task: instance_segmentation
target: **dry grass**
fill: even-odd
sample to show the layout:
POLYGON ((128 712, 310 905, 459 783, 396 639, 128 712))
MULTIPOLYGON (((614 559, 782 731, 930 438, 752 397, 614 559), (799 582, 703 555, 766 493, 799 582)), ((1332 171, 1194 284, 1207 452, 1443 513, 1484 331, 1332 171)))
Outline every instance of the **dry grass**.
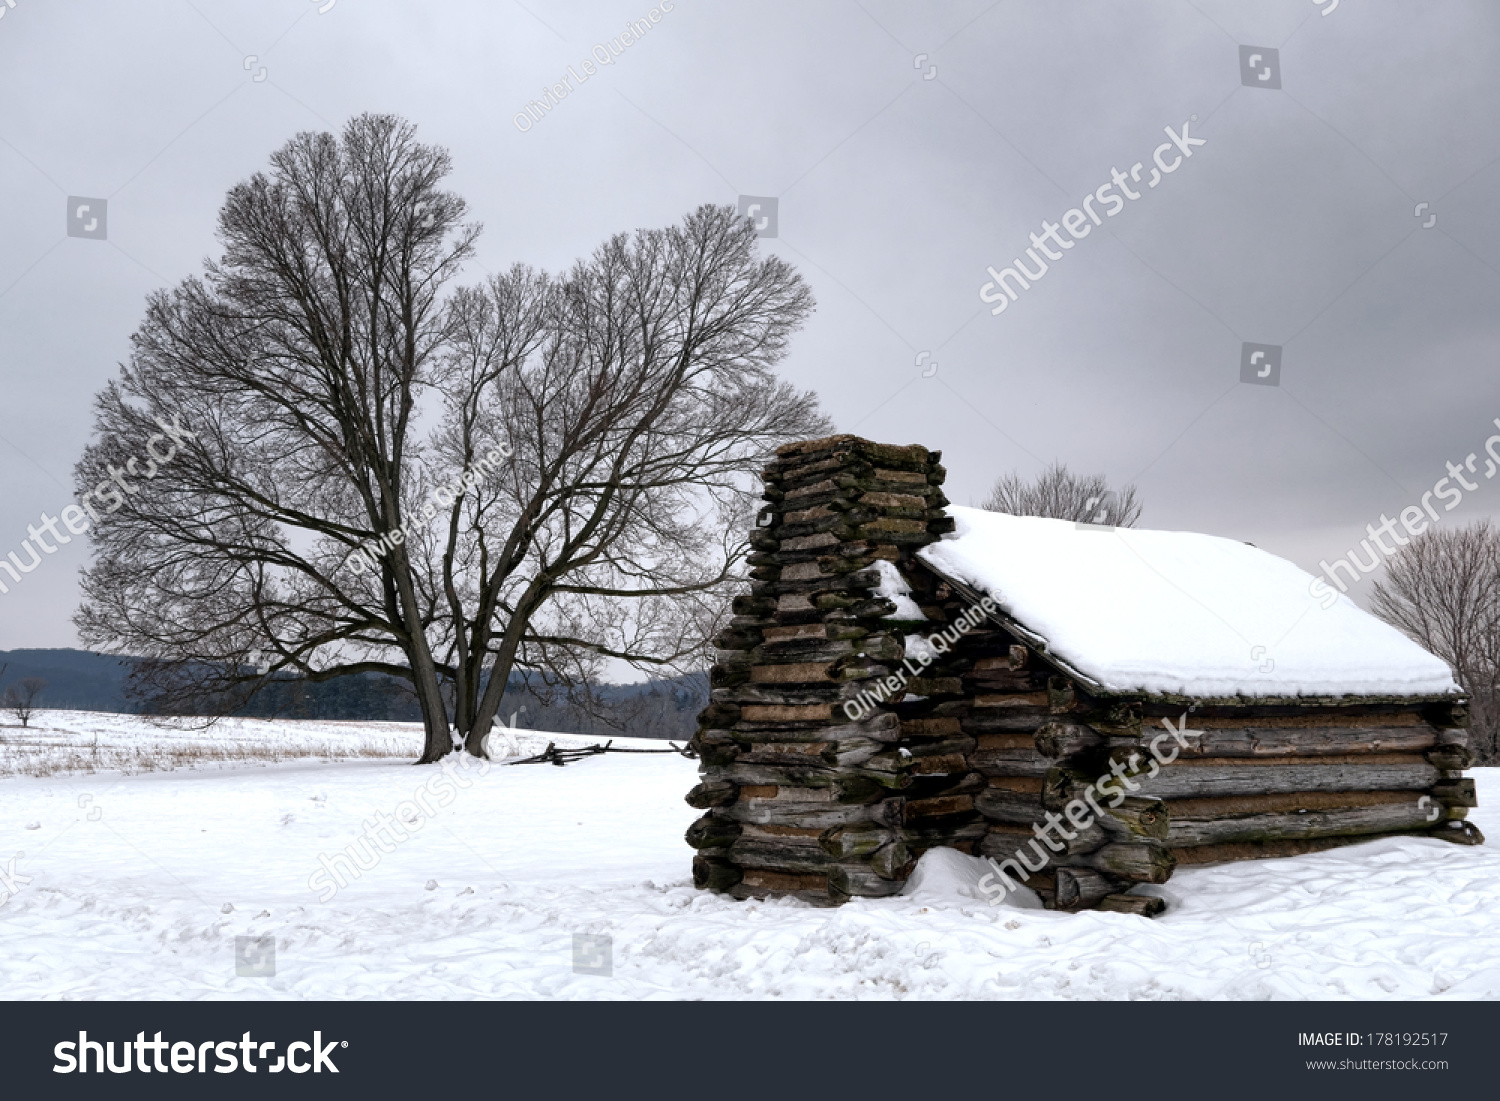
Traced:
POLYGON ((343 739, 273 740, 219 740, 207 733, 201 741, 180 736, 159 738, 139 737, 124 744, 113 738, 83 742, 77 732, 0 729, 0 778, 23 776, 40 777, 107 772, 134 774, 212 767, 216 768, 306 760, 398 759, 415 760, 421 747, 400 739, 368 737, 343 739))

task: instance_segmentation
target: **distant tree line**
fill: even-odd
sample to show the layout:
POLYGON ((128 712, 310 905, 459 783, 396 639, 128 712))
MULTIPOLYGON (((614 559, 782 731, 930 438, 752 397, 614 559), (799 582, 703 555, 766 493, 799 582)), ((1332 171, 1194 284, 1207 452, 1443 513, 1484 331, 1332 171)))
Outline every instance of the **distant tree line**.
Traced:
MULTIPOLYGON (((568 691, 516 673, 503 694, 500 719, 526 728, 604 738, 621 736, 687 739, 693 732, 695 715, 707 704, 707 674, 696 673, 626 685, 588 684, 568 691)), ((159 700, 135 690, 130 676, 136 660, 77 650, 25 650, 0 653, 0 713, 20 723, 19 704, 27 721, 41 708, 155 715, 168 713, 159 700)), ((388 675, 364 673, 321 681, 285 675, 270 678, 260 693, 229 712, 240 717, 299 720, 421 722, 421 711, 406 682, 388 675)))

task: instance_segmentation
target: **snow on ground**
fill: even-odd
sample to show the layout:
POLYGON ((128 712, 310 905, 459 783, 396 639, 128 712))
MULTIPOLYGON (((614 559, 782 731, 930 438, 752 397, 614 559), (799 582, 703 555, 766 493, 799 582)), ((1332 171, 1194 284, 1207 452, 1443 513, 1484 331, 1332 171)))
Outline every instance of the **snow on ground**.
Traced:
POLYGON ((992 595, 1008 615, 1046 640, 1051 651, 1100 684, 1121 691, 1139 690, 1196 697, 1291 695, 1439 695, 1458 690, 1445 663, 1290 562, 1239 541, 1196 533, 1113 528, 949 506, 957 531, 922 549, 919 556, 946 574, 992 595))
MULTIPOLYGON (((212 768, 0 778, 0 872, 14 855, 17 892, 0 910, 0 998, 36 998, 788 998, 1055 999, 1059 998, 1500 998, 1500 852, 1427 840, 1386 841, 1298 858, 1179 870, 1163 889, 1172 909, 1156 920, 1104 913, 1056 914, 1018 904, 990 907, 974 896, 983 863, 947 849, 928 854, 905 896, 822 910, 794 902, 736 902, 692 889, 683 831, 696 815, 681 799, 695 781, 695 762, 668 754, 595 757, 568 766, 479 764, 455 774, 450 799, 406 841, 385 839, 389 852, 325 903, 309 885, 320 859, 359 841, 368 818, 393 815, 438 773, 394 759, 225 763, 212 768), (275 976, 238 977, 234 942, 238 935, 275 938, 275 976), (612 976, 574 973, 573 934, 612 938, 612 976)), ((1500 769, 1479 769, 1481 829, 1500 837, 1500 769)), ((287 743, 327 741, 333 724, 278 723, 267 733, 287 743)), ((95 724, 125 735, 135 719, 78 716, 75 734, 95 724)))

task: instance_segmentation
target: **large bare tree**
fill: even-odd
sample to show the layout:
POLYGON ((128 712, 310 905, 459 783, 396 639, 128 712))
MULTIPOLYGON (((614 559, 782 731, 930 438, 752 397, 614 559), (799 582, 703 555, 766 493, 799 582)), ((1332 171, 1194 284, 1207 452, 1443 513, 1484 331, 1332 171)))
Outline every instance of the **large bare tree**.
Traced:
POLYGON ((1372 611, 1448 663, 1462 687, 1471 695, 1472 748, 1482 763, 1497 760, 1497 737, 1500 733, 1500 531, 1487 520, 1459 528, 1429 531, 1411 540, 1390 559, 1384 577, 1372 590, 1372 611))
POLYGON ((998 479, 989 496, 981 506, 988 510, 1016 515, 1044 517, 1113 526, 1132 527, 1139 519, 1141 508, 1134 485, 1128 485, 1118 492, 1111 490, 1104 475, 1075 476, 1064 463, 1055 462, 1030 481, 1013 472, 998 479))
POLYGON ((698 663, 742 558, 753 472, 776 444, 827 430, 813 397, 776 380, 772 369, 813 304, 803 280, 782 260, 757 255, 754 229, 728 207, 703 207, 675 227, 616 237, 557 277, 518 266, 473 288, 449 288, 478 236, 459 198, 441 189, 448 155, 416 141, 411 125, 387 116, 359 117, 341 135, 302 134, 273 156, 271 170, 232 190, 218 221, 224 256, 201 276, 152 298, 129 363, 98 400, 97 439, 78 468, 81 485, 172 416, 193 436, 95 528, 96 564, 86 573, 78 626, 87 641, 152 659, 142 670, 157 698, 177 710, 232 707, 267 678, 292 674, 315 679, 373 670, 409 680, 425 719, 424 762, 442 758, 459 740, 478 753, 514 669, 537 670, 568 683, 587 681, 610 659, 672 670, 698 663))

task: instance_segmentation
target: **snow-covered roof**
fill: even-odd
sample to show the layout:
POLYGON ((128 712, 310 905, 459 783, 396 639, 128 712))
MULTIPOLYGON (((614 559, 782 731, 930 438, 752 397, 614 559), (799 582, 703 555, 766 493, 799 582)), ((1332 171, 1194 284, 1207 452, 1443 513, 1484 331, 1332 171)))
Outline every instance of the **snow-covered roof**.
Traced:
POLYGON ((993 597, 1005 615, 1044 644, 1048 655, 1105 691, 1169 694, 1199 698, 1369 695, 1388 697, 1437 696, 1459 691, 1446 664, 1391 626, 1361 610, 1345 595, 1330 603, 1309 593, 1315 579, 1288 561, 1239 541, 1196 533, 1098 527, 950 505, 957 531, 920 551, 920 558, 942 575, 993 597))

